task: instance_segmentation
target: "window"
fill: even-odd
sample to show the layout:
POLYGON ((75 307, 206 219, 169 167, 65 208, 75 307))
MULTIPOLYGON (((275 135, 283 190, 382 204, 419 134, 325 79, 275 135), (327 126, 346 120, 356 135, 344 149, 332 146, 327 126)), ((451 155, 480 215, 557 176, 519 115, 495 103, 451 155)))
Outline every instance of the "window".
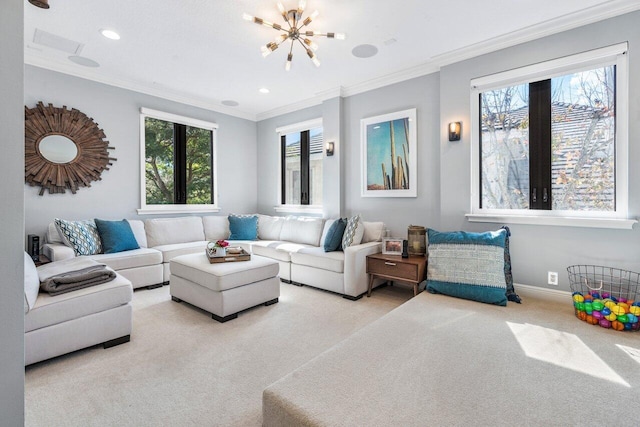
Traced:
POLYGON ((195 211, 207 211, 216 210, 215 147, 215 137, 217 125, 210 123, 146 109, 141 109, 141 125, 142 141, 141 145, 142 171, 142 192, 141 211, 162 211, 166 212, 195 211))
POLYGON ((323 156, 323 132, 321 119, 298 124, 277 129, 280 137, 280 204, 290 207, 294 206, 303 207, 318 207, 322 206, 323 156))
POLYGON ((626 97, 626 43, 478 79, 472 81, 472 112, 476 118, 473 131, 473 163, 472 214, 497 213, 508 215, 574 217, 627 218, 627 184, 626 97))

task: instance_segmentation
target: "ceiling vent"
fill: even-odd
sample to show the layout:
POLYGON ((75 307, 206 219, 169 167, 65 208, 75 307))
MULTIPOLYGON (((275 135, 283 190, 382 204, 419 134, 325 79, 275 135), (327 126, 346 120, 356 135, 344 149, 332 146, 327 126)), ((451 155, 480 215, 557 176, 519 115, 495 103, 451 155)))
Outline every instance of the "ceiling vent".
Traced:
POLYGON ((79 55, 85 45, 78 42, 64 38, 60 36, 38 29, 36 29, 34 33, 33 42, 40 45, 65 52, 69 54, 79 55))

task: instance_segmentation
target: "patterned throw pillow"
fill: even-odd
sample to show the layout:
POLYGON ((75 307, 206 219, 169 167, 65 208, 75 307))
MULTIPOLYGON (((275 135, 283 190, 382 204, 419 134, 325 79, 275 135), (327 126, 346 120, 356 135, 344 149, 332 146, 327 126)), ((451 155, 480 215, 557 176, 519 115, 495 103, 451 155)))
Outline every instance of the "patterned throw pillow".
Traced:
POLYGON ((67 246, 73 248, 76 256, 85 255, 92 255, 102 253, 102 243, 96 226, 93 220, 77 221, 69 221, 56 218, 54 221, 61 238, 67 246))
POLYGON ((342 240, 342 248, 343 250, 348 247, 354 245, 360 244, 360 242, 364 233, 363 227, 360 222, 360 216, 359 214, 349 218, 347 221, 347 225, 344 232, 342 240), (360 230, 357 229, 360 228, 360 230))
POLYGON ((493 232, 476 233, 460 231, 454 232, 438 232, 429 228, 428 233, 428 243, 427 291, 492 304, 504 306, 507 304, 504 256, 507 232, 504 228, 493 232))

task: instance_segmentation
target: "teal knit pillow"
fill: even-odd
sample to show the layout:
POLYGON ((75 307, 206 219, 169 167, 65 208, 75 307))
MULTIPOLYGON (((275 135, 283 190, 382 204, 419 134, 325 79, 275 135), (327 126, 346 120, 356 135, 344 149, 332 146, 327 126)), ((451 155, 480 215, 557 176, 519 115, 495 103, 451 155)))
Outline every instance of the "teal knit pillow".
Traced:
POLYGON ((339 218, 333 222, 328 231, 323 244, 324 248, 324 252, 329 252, 341 250, 342 239, 347 223, 347 219, 339 218))
POLYGON ((250 216, 246 215, 229 215, 228 217, 230 233, 229 240, 256 240, 258 235, 258 216, 254 215, 250 216))
POLYGON ((139 246, 129 223, 126 219, 119 221, 108 221, 95 218, 95 223, 102 241, 104 253, 116 253, 130 250, 139 249, 139 246))

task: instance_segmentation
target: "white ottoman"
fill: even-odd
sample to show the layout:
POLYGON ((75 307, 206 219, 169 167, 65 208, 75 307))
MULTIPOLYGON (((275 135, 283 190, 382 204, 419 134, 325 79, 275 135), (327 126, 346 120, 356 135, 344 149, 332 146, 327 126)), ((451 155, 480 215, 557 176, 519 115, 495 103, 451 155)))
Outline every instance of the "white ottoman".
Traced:
POLYGON ((173 301, 179 302, 184 301, 212 313, 212 318, 220 322, 225 322, 237 317, 238 312, 263 304, 270 305, 278 302, 280 291, 280 281, 278 276, 279 264, 275 261, 260 256, 252 255, 250 261, 228 262, 211 264, 203 250, 202 253, 185 255, 174 258, 170 261, 170 292, 173 301))

